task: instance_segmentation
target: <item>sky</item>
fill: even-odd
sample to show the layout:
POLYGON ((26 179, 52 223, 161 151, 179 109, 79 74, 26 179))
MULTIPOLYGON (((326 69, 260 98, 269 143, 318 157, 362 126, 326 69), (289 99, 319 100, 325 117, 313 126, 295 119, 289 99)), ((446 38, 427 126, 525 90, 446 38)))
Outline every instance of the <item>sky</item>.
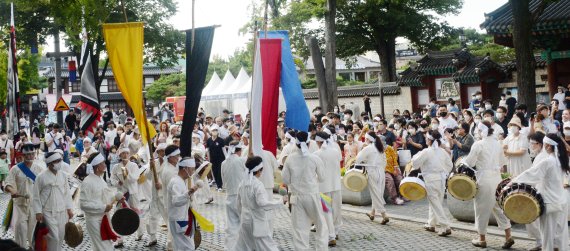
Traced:
MULTIPOLYGON (((252 34, 240 35, 238 30, 245 25, 249 19, 250 15, 248 8, 252 0, 196 0, 195 13, 195 27, 215 25, 222 25, 216 29, 212 51, 212 55, 218 55, 226 58, 234 53, 235 49, 244 48, 252 34)), ((456 27, 475 28, 481 31, 478 26, 484 21, 484 13, 489 13, 507 2, 507 0, 464 0, 464 4, 460 14, 452 16, 443 17, 451 25, 456 27)), ((175 0, 178 5, 178 13, 168 21, 177 29, 184 30, 192 28, 192 0, 175 0)), ((48 51, 53 51, 53 43, 48 43, 48 51)))

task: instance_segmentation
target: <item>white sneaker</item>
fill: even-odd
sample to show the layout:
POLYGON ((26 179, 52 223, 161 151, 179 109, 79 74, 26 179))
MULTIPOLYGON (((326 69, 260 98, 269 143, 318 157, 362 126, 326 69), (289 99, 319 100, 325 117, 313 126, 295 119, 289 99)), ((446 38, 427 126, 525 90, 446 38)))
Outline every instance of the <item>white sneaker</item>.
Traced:
POLYGON ((396 205, 400 205, 404 204, 404 201, 400 198, 396 198, 395 203, 396 205))

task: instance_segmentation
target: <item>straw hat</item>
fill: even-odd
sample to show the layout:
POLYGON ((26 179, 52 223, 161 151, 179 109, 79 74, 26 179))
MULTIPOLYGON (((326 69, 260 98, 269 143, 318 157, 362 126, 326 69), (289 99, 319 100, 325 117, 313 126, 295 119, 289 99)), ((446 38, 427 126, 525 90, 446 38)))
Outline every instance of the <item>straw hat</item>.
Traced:
POLYGON ((509 123, 508 126, 513 125, 520 127, 518 128, 523 128, 522 125, 522 124, 519 118, 515 116, 514 116, 509 123))

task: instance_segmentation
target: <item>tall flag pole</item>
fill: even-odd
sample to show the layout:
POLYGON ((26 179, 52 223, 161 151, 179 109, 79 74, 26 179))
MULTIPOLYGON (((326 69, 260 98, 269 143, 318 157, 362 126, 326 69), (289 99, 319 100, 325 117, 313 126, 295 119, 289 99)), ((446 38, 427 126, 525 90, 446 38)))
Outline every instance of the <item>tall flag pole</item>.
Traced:
POLYGON ((16 53, 16 41, 14 19, 13 3, 11 3, 11 11, 10 34, 10 44, 8 54, 8 74, 7 72, 8 79, 7 83, 8 87, 8 100, 7 104, 8 110, 8 125, 7 129, 8 131, 8 135, 12 136, 14 141, 19 141, 19 116, 21 111, 20 106, 18 73, 16 53))
POLYGON ((81 92, 80 101, 76 106, 81 110, 80 123, 80 128, 87 133, 90 137, 94 134, 98 124, 101 120, 100 106, 97 93, 96 83, 92 66, 90 52, 87 48, 88 42, 88 38, 85 26, 83 20, 83 25, 81 37, 82 43, 83 41, 81 56, 83 68, 81 79, 80 94, 81 92))

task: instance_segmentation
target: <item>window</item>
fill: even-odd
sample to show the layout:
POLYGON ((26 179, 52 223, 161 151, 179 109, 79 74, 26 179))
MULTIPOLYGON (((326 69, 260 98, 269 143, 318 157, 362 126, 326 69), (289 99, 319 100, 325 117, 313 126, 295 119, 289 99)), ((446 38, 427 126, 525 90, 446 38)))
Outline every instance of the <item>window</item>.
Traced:
POLYGON ((71 88, 72 92, 80 92, 81 90, 80 91, 81 82, 79 81, 77 82, 72 82, 71 84, 71 88))
POLYGON ((355 72, 355 80, 358 81, 365 82, 366 80, 366 73, 364 72, 355 72))
POLYGON ((109 78, 108 80, 107 78, 108 92, 118 92, 121 90, 119 90, 116 82, 115 79, 113 79, 109 78))
POLYGON ((116 112, 117 112, 120 110, 124 110, 126 111, 128 116, 132 116, 132 111, 125 101, 121 100, 116 100, 114 101, 108 101, 108 104, 110 108, 111 109, 116 112))

